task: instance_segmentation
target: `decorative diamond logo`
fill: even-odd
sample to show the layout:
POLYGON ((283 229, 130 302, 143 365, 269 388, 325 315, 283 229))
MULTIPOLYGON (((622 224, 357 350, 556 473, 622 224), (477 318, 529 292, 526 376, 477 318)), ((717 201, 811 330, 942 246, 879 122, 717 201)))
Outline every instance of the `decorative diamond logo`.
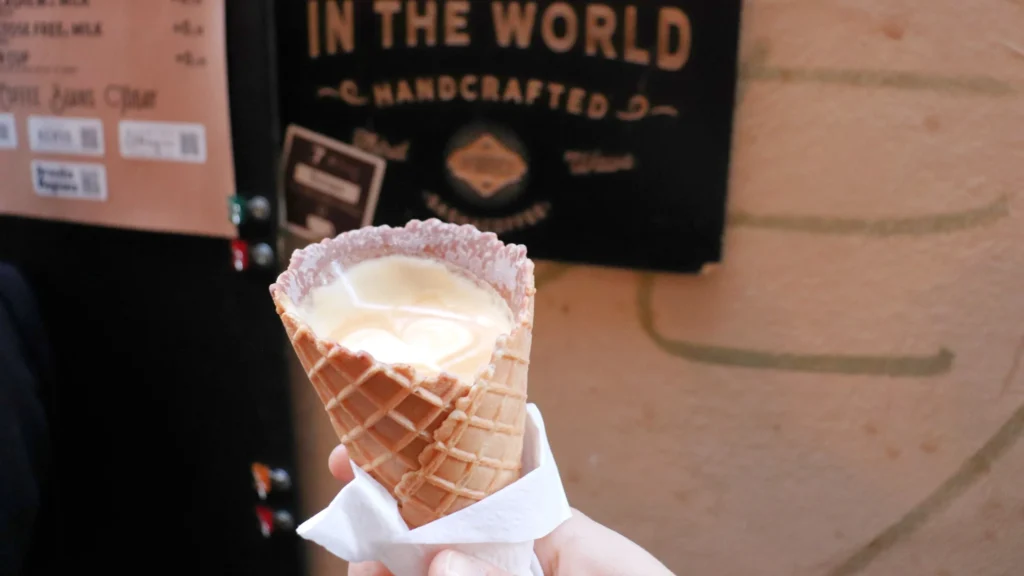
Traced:
POLYGON ((518 181, 526 174, 528 167, 523 158, 516 152, 508 147, 492 134, 485 133, 463 147, 456 150, 449 156, 447 164, 451 173, 462 181, 483 198, 489 198, 505 187, 518 181))

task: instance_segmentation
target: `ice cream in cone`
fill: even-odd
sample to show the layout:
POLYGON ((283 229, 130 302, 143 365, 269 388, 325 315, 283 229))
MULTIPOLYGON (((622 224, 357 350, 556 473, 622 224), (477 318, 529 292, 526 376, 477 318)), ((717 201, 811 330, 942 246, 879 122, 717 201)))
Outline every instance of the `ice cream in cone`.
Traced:
POLYGON ((335 430, 354 462, 391 492, 411 529, 467 507, 519 479, 526 417, 527 378, 532 336, 535 290, 532 264, 524 247, 504 244, 493 234, 432 220, 411 222, 402 228, 382 227, 355 230, 295 252, 288 268, 270 288, 276 308, 300 361, 326 409, 335 430))

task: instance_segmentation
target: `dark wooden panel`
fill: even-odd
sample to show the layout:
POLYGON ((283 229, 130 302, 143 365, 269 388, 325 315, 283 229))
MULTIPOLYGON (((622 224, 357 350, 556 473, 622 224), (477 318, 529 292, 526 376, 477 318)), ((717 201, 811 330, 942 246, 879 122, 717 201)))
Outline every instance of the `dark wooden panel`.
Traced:
MULTIPOLYGON (((45 547, 64 568, 103 567, 107 573, 127 573, 154 562, 185 573, 250 574, 296 574, 298 552, 294 535, 264 541, 252 508, 258 502, 250 481, 249 464, 258 460, 291 468, 293 451, 282 332, 266 290, 271 274, 237 274, 231 268, 227 241, 112 230, 0 218, 0 257, 22 268, 37 295, 56 357, 57 388, 46 391, 54 444, 56 523, 45 547)), ((288 496, 278 504, 292 506, 288 496)))
MULTIPOLYGON (((54 464, 50 516, 44 526, 33 574, 70 573, 94 566, 109 574, 133 574, 164 568, 179 574, 299 574, 303 571, 299 540, 292 531, 265 540, 253 510, 258 501, 248 469, 254 460, 293 470, 293 437, 286 369, 286 341, 267 290, 276 270, 234 272, 227 240, 118 230, 17 218, 0 218, 0 258, 20 267, 36 292, 54 352, 58 381, 45 393, 52 431, 54 464)), ((273 83, 271 1, 228 0, 228 45, 235 160, 240 194, 274 197, 275 160, 279 149, 273 83)), ((252 241, 274 241, 273 223, 243 227, 242 234, 252 241)), ((272 494, 274 506, 294 510, 295 493, 272 494)))

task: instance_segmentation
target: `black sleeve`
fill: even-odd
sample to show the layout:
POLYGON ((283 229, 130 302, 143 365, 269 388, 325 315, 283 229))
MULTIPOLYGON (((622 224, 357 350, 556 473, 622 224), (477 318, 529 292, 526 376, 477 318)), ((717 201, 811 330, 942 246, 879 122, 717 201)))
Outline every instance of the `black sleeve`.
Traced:
POLYGON ((0 263, 0 576, 19 574, 31 545, 44 495, 49 456, 49 445, 46 416, 40 389, 53 371, 50 361, 41 321, 28 285, 13 267, 0 263))

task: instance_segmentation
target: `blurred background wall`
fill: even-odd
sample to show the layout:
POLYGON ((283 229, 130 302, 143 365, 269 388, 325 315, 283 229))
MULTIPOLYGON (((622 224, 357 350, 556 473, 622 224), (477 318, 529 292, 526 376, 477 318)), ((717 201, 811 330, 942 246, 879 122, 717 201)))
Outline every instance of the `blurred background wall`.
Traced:
MULTIPOLYGON (((1024 564, 1024 268, 1024 0, 747 0, 740 48, 742 66, 724 265, 698 278, 541 263, 530 394, 545 416, 571 503, 647 548, 678 574, 1007 576, 1024 564)), ((308 480, 302 519, 326 505, 340 487, 327 474, 326 458, 336 439, 305 376, 292 370, 302 476, 308 480)), ((309 544, 316 576, 344 574, 342 563, 309 544)))

